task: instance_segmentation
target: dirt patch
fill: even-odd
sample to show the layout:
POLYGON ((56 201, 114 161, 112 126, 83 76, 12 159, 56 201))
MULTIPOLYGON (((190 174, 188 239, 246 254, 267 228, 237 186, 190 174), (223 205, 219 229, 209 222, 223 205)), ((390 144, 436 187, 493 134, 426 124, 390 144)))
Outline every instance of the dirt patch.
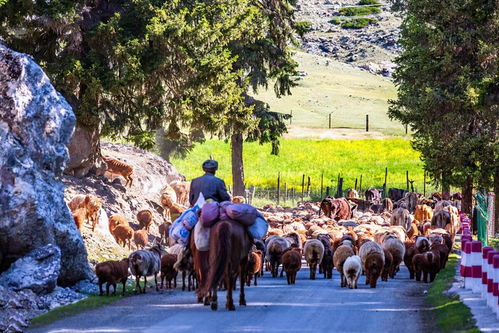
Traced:
POLYGON ((283 136, 286 138, 298 138, 321 139, 341 139, 350 140, 373 139, 384 139, 389 138, 389 136, 377 131, 373 131, 365 132, 365 130, 358 129, 344 128, 323 129, 319 128, 312 128, 296 126, 288 126, 288 133, 283 136))

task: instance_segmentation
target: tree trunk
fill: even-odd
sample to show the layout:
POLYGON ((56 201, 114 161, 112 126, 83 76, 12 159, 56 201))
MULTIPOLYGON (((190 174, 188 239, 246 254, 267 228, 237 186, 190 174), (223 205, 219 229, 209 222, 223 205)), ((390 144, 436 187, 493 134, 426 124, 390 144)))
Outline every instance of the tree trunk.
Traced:
POLYGON ((241 133, 237 133, 232 135, 231 140, 232 167, 233 193, 234 196, 244 196, 245 194, 244 176, 243 155, 243 137, 241 133))
POLYGON ((463 212, 471 216, 472 211, 473 207, 472 208, 473 194, 473 180, 471 176, 468 176, 462 188, 462 199, 461 208, 462 212, 463 212))
POLYGON ((65 173, 79 177, 84 177, 91 173, 98 175, 102 175, 106 169, 105 164, 101 159, 100 140, 100 132, 98 126, 93 128, 88 128, 77 125, 75 131, 68 147, 70 158, 66 167, 65 173))
POLYGON ((448 174, 449 173, 445 172, 442 175, 442 196, 443 200, 449 200, 450 198, 450 185, 447 178, 448 174))

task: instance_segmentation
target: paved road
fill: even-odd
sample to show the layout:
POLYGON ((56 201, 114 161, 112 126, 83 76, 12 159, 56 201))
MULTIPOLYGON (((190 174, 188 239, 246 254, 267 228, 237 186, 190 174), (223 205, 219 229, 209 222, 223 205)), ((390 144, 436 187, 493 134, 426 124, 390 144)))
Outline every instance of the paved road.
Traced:
POLYGON ((259 280, 260 285, 246 289, 247 307, 238 307, 238 292, 235 299, 236 312, 225 311, 225 292, 219 293, 219 311, 214 313, 209 307, 196 304, 193 293, 178 291, 167 291, 160 294, 148 290, 148 294, 129 297, 107 306, 58 321, 48 326, 28 332, 194 332, 198 333, 211 332, 395 332, 423 332, 433 330, 428 326, 424 326, 422 315, 424 295, 428 285, 408 280, 407 268, 402 267, 396 279, 378 283, 378 288, 372 289, 364 285, 365 278, 361 276, 358 290, 343 289, 339 288, 339 275, 335 270, 332 281, 321 278, 314 281, 308 279, 309 270, 305 267, 300 271, 295 285, 288 287, 285 277, 273 279, 268 274, 259 280))

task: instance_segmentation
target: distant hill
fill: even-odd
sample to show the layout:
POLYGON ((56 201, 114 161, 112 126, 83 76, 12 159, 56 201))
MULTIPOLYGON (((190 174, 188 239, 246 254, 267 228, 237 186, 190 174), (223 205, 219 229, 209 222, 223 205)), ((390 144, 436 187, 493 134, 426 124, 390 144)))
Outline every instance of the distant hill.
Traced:
POLYGON ((341 129, 341 133, 346 133, 345 138, 361 138, 378 137, 382 135, 405 135, 404 126, 400 122, 391 121, 386 114, 388 109, 388 100, 396 98, 396 90, 392 81, 379 75, 374 75, 354 67, 323 57, 298 51, 294 57, 299 64, 301 76, 297 78, 298 86, 292 89, 292 95, 276 98, 272 89, 265 91, 260 91, 256 97, 268 103, 274 111, 293 114, 290 133, 294 137, 307 137, 340 138, 338 129, 328 134, 326 130, 318 132, 318 128, 327 129, 329 113, 333 112, 332 117, 332 127, 337 128, 347 128, 351 131, 341 129), (369 115, 370 133, 364 135, 366 113, 369 115))

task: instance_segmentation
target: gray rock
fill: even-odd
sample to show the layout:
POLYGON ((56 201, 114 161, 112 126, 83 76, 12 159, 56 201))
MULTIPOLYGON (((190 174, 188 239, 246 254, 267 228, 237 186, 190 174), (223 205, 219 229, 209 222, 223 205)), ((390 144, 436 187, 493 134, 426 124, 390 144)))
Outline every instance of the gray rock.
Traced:
POLYGON ((73 290, 69 288, 56 287, 53 292, 47 295, 43 295, 40 297, 40 301, 39 305, 40 309, 47 310, 51 310, 60 306, 68 305, 88 297, 73 290))
POLYGON ((83 280, 78 282, 78 283, 71 287, 71 289, 77 292, 87 294, 97 294, 99 291, 98 285, 95 283, 89 280, 83 280))
POLYGON ((40 300, 34 292, 28 289, 18 292, 16 292, 0 287, 0 332, 23 332, 24 328, 28 326, 31 319, 36 316, 42 313, 38 306, 40 300))
POLYGON ((0 43, 0 141, 2 145, 0 152, 0 217, 0 272, 7 270, 11 264, 31 251, 48 244, 55 244, 61 249, 61 265, 58 283, 62 285, 68 285, 85 278, 91 274, 87 259, 87 253, 80 234, 65 203, 63 195, 63 185, 59 179, 68 159, 67 145, 74 130, 75 118, 70 106, 54 88, 39 66, 27 55, 12 51, 0 43))
POLYGON ((59 275, 61 264, 61 254, 59 248, 54 245, 50 244, 43 247, 36 249, 24 257, 19 259, 11 265, 9 269, 0 275, 0 284, 6 288, 17 291, 25 289, 29 289, 38 294, 47 294, 54 290, 59 275))

